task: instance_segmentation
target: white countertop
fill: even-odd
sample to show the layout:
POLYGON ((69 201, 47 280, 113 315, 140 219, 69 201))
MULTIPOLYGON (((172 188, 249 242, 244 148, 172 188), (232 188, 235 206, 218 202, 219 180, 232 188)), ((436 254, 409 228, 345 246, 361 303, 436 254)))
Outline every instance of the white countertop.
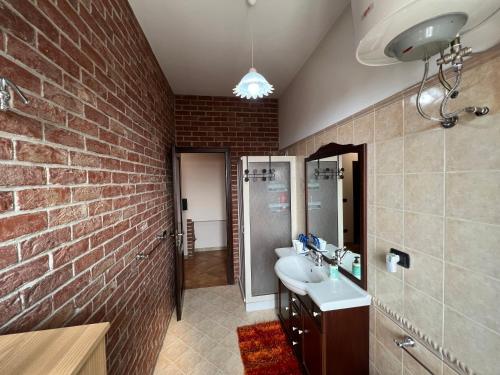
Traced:
MULTIPOLYGON (((339 278, 335 280, 330 279, 320 282, 307 284, 306 291, 309 296, 322 311, 328 311, 365 306, 371 305, 371 296, 364 290, 340 273, 339 278)), ((279 248, 274 250, 279 258, 290 256, 306 256, 297 254, 294 247, 288 248, 279 248)), ((328 266, 323 266, 324 272, 328 272, 328 266)))

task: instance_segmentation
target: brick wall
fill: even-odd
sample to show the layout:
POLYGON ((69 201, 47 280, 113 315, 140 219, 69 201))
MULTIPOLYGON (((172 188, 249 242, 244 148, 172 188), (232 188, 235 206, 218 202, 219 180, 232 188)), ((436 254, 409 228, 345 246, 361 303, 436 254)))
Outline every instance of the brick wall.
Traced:
POLYGON ((0 112, 0 333, 8 333, 105 321, 112 322, 107 339, 108 363, 111 374, 151 374, 173 307, 172 248, 162 243, 147 261, 135 261, 138 251, 152 251, 155 234, 164 229, 170 230, 172 219, 170 170, 167 155, 174 136, 173 95, 126 0, 0 0, 0 75, 8 77, 23 89, 31 102, 25 106, 15 95, 13 112, 0 112))
POLYGON ((250 101, 232 97, 175 96, 175 113, 176 145, 184 147, 223 148, 229 148, 231 159, 231 177, 233 244, 234 255, 233 259, 235 279, 239 272, 239 258, 237 182, 237 164, 239 157, 246 155, 265 155, 278 153, 279 145, 278 105, 278 99, 266 99, 254 101, 250 101))

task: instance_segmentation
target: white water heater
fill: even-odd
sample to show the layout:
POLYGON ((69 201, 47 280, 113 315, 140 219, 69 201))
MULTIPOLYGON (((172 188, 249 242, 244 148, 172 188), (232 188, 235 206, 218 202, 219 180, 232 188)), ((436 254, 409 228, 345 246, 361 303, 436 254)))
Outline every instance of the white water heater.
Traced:
POLYGON ((359 62, 366 65, 387 65, 402 61, 423 60, 445 50, 457 35, 461 36, 463 44, 471 46, 474 52, 478 52, 494 46, 500 41, 500 0, 351 0, 357 50, 356 55, 359 62))

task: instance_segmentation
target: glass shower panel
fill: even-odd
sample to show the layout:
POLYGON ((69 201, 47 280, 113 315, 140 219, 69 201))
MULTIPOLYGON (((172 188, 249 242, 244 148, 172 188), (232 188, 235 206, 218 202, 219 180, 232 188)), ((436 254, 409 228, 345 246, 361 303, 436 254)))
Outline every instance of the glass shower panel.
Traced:
POLYGON ((240 267, 240 275, 239 275, 241 287, 244 299, 246 298, 245 291, 246 293, 245 282, 245 260, 244 221, 244 215, 243 192, 243 185, 242 172, 243 168, 241 159, 238 163, 238 167, 237 172, 238 176, 237 180, 238 198, 238 216, 239 234, 238 241, 239 245, 240 267))
MULTIPOLYGON (((253 296, 265 295, 277 293, 277 281, 274 271, 274 266, 276 259, 274 249, 291 246, 290 169, 290 162, 273 162, 271 167, 275 169, 275 179, 271 181, 254 180, 250 179, 249 183, 250 201, 249 205, 251 246, 252 251, 251 260, 251 288, 253 296)), ((269 168, 268 162, 251 162, 248 166, 249 171, 269 168)))

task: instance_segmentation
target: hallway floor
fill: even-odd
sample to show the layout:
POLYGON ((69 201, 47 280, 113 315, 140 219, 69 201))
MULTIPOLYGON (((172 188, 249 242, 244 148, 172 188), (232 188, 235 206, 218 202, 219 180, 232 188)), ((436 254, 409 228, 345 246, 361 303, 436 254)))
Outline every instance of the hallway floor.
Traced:
POLYGON ((178 323, 173 316, 161 351, 156 366, 155 375, 189 375, 193 374, 214 375, 239 375, 244 374, 238 344, 236 329, 239 326, 277 319, 274 310, 246 313, 238 285, 229 285, 216 287, 186 290, 184 300, 183 319, 178 323))
POLYGON ((186 289, 211 287, 215 286, 226 285, 227 283, 226 259, 227 255, 227 250, 220 250, 216 251, 195 252, 193 257, 187 258, 184 260, 185 284, 186 289))

